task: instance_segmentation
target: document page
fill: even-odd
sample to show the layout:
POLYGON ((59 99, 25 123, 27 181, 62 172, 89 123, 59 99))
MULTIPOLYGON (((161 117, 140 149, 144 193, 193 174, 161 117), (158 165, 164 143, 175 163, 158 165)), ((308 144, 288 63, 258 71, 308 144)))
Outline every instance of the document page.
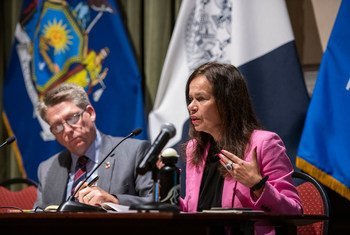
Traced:
POLYGON ((264 213, 264 211, 260 210, 253 210, 250 208, 224 208, 214 207, 209 210, 203 210, 203 213, 233 213, 237 214, 250 213, 264 213))
POLYGON ((123 212, 126 213, 124 212, 132 213, 136 211, 131 211, 129 210, 129 206, 122 205, 109 202, 107 202, 102 204, 102 208, 106 210, 108 212, 123 212))

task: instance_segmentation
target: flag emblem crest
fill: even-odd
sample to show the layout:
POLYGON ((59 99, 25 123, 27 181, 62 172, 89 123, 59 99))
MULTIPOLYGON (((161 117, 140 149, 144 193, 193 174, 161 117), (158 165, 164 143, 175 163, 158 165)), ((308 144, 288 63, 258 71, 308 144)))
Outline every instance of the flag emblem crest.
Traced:
POLYGON ((194 6, 187 21, 186 31, 185 35, 186 39, 186 52, 188 64, 190 69, 193 70, 200 65, 209 61, 217 61, 229 63, 229 59, 225 51, 227 51, 231 41, 231 10, 232 6, 230 1, 209 1, 202 1, 194 6))
POLYGON ((102 69, 103 60, 108 56, 109 51, 107 47, 102 49, 98 52, 88 48, 88 34, 91 28, 85 29, 86 23, 90 17, 88 6, 82 3, 71 9, 64 1, 56 3, 45 1, 40 16, 40 22, 37 26, 34 35, 30 40, 33 44, 32 65, 32 79, 39 97, 53 87, 63 82, 67 82, 74 83, 83 87, 87 90, 91 90, 92 87, 100 83, 107 75, 108 68, 102 69))
MULTIPOLYGON (((71 8, 64 1, 56 2, 45 1, 39 14, 40 20, 36 26, 34 32, 26 31, 26 24, 23 28, 18 26, 16 30, 16 37, 20 44, 17 48, 17 52, 20 60, 23 76, 25 79, 26 88, 34 108, 39 99, 49 90, 61 83, 67 82, 76 84, 83 87, 89 94, 93 87, 100 84, 101 88, 96 90, 93 95, 94 101, 98 102, 105 87, 103 80, 107 76, 108 68, 103 68, 103 60, 109 55, 109 50, 106 46, 97 52, 88 47, 88 37, 91 30, 103 13, 107 11, 112 12, 111 8, 105 6, 93 9, 99 12, 93 21, 85 28, 90 16, 89 8, 86 4, 82 2, 76 6, 71 8)), ((44 140, 51 140, 54 138, 45 122, 42 121, 38 114, 34 111, 43 130, 41 135, 44 140)), ((27 12, 31 12, 29 8, 27 12)))
POLYGON ((44 93, 49 88, 63 77, 64 77, 72 64, 81 62, 83 57, 83 33, 79 25, 67 7, 62 4, 56 4, 48 2, 45 2, 40 16, 41 20, 36 29, 33 40, 33 72, 33 80, 39 93, 44 93))

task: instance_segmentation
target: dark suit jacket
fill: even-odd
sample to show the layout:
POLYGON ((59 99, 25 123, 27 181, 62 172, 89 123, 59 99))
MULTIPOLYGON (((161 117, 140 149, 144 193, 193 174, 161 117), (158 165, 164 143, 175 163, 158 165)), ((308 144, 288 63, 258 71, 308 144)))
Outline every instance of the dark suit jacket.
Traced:
MULTIPOLYGON (((144 203, 152 201, 152 197, 151 193, 152 187, 151 173, 149 172, 143 176, 136 174, 136 168, 147 150, 149 146, 149 142, 133 139, 128 139, 120 144, 101 166, 98 170, 99 179, 97 186, 111 194, 116 195, 121 205, 127 205, 144 203), (111 163, 109 169, 103 165, 107 162, 111 163)), ((71 154, 67 151, 62 151, 43 162, 39 165, 38 172, 39 185, 38 190, 38 195, 35 207, 39 206, 43 209, 49 205, 58 205, 65 201, 66 189, 68 181, 68 175, 71 168, 71 154)), ((101 140, 102 144, 99 163, 122 138, 112 137, 101 133, 101 140)))

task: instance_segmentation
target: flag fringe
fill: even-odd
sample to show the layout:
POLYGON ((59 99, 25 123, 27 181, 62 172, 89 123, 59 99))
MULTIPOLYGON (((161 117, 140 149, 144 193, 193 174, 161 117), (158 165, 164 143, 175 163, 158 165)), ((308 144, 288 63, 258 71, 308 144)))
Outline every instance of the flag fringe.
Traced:
POLYGON ((296 166, 310 175, 315 178, 320 182, 331 189, 347 199, 350 200, 350 188, 340 182, 328 174, 322 171, 316 167, 305 160, 297 156, 296 159, 296 166))
MULTIPOLYGON (((22 177, 25 178, 27 178, 27 175, 23 164, 23 160, 21 155, 16 141, 15 142, 11 144, 11 148, 15 154, 17 164, 22 177)), ((10 136, 14 135, 11 127, 6 114, 5 112, 2 112, 2 116, 4 121, 5 127, 9 136, 10 136)))

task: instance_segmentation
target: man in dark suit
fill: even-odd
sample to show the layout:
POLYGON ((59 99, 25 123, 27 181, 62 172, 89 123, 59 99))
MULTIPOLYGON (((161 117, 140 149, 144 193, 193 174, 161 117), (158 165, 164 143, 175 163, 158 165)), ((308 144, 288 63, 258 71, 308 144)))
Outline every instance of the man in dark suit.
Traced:
MULTIPOLYGON (((67 199, 77 187, 77 174, 83 170, 84 174, 79 176, 82 179, 92 171, 121 139, 103 134, 95 127, 96 112, 90 103, 87 95, 83 88, 72 84, 62 84, 48 92, 38 106, 38 110, 41 116, 48 124, 52 133, 60 144, 67 149, 53 156, 40 164, 38 171, 39 184, 38 191, 38 196, 35 206, 44 208, 50 205, 59 205, 67 199), (80 159, 84 158, 84 165, 82 169, 80 159)), ((128 205, 149 202, 152 198, 151 194, 152 182, 150 173, 140 177, 136 172, 136 168, 142 157, 149 146, 149 142, 132 139, 127 139, 117 148, 114 151, 94 174, 92 178, 98 175, 99 179, 97 185, 91 186, 84 185, 80 191, 76 194, 76 199, 80 202, 96 206, 100 206, 103 202, 110 202, 124 205, 128 205)))

